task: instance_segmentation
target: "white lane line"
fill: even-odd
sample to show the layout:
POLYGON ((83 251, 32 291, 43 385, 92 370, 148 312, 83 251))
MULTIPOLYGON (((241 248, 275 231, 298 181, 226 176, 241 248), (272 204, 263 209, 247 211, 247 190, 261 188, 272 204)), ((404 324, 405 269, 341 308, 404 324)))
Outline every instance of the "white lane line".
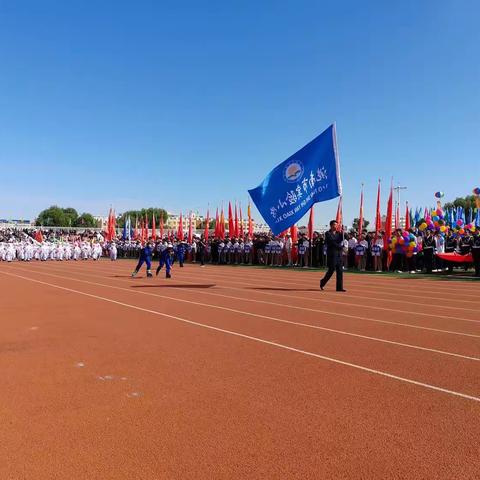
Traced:
POLYGON ((224 329, 164 313, 121 302, 104 297, 69 288, 19 275, 0 271, 0 273, 32 282, 69 292, 74 293, 128 308, 172 319, 184 323, 215 331, 260 343, 277 347, 278 348, 298 353, 330 362, 399 381, 469 400, 480 402, 480 397, 470 395, 429 384, 417 381, 360 365, 344 361, 334 358, 299 349, 275 342, 224 329))
MULTIPOLYGON (((394 299, 378 297, 374 297, 361 295, 356 295, 349 292, 348 298, 356 298, 364 300, 369 300, 398 303, 417 306, 430 309, 432 306, 427 303, 414 302, 398 299, 394 299)), ((447 305, 443 304, 438 306, 434 306, 435 308, 456 310, 456 312, 461 311, 478 313, 478 309, 474 308, 469 308, 447 305)), ((426 298, 418 295, 407 295, 399 293, 390 293, 382 292, 382 295, 387 295, 399 297, 403 297, 426 298)), ((480 305, 480 301, 468 301, 462 300, 461 303, 472 303, 480 305)), ((285 287, 285 282, 277 281, 267 278, 271 282, 278 283, 285 287)), ((209 276, 225 278, 224 276, 214 274, 210 274, 209 276)), ((236 275, 235 278, 246 279, 249 277, 240 276, 236 275)), ((240 284, 252 286, 252 283, 239 282, 240 284)), ((106 272, 108 271, 105 269, 99 268, 94 271, 98 270, 106 272)), ((408 311, 414 315, 417 311, 408 311)), ((265 287, 265 281, 260 285, 265 287)), ((300 297, 303 298, 307 298, 311 300, 311 297, 300 297)), ((195 271, 193 275, 200 273, 195 271)), ((109 273, 112 273, 112 270, 108 270, 109 273)), ((189 269, 189 274, 193 273, 189 269)), ((314 287, 314 284, 308 286, 314 287)), ((368 308, 370 306, 364 305, 368 308)), ((117 272, 116 268, 114 272, 117 272)), ((277 296, 283 296, 282 294, 277 296)), ((378 289, 374 291, 378 291, 378 289)))
MULTIPOLYGON (((473 286, 471 281, 465 281, 461 283, 450 282, 449 285, 434 285, 440 290, 422 290, 421 287, 431 288, 432 280, 422 280, 428 284, 421 285, 419 277, 403 276, 384 282, 376 282, 376 280, 381 280, 376 274, 372 273, 366 275, 362 275, 367 283, 358 280, 358 276, 348 270, 344 272, 348 278, 348 283, 355 286, 364 287, 368 285, 376 289, 380 289, 397 290, 407 286, 407 282, 401 282, 409 278, 415 281, 415 286, 407 291, 412 292, 419 292, 424 293, 426 297, 431 294, 441 295, 447 293, 456 293, 462 296, 467 296, 473 298, 478 298, 473 289, 468 288, 473 286)), ((268 274, 261 277, 277 280, 282 277, 291 281, 288 277, 289 273, 295 270, 288 271, 281 269, 275 271, 268 269, 263 269, 257 268, 256 271, 261 271, 268 274)), ((304 273, 302 281, 311 280, 313 275, 317 274, 323 276, 326 271, 306 271, 296 270, 297 273, 304 273)), ((240 270, 238 267, 231 267, 228 272, 238 275, 240 270)), ((245 268, 240 275, 247 279, 250 276, 248 271, 247 273, 245 268)), ((225 269, 226 265, 218 268, 225 269)))
MULTIPOLYGON (((468 337, 473 338, 480 338, 480 335, 466 333, 421 326, 417 325, 394 322, 340 313, 285 304, 241 297, 210 292, 202 291, 202 295, 208 295, 248 302, 264 304, 318 313, 322 313, 347 318, 403 327, 413 328, 423 330, 468 337)), ((102 286, 108 286, 111 288, 122 289, 134 294, 131 289, 126 289, 119 287, 82 280, 75 278, 52 274, 41 271, 35 273, 86 283, 94 284, 102 286)), ((175 297, 171 297, 140 291, 135 291, 137 293, 180 301, 183 301, 175 297)), ((76 275, 81 275, 85 277, 91 277, 94 275, 86 273, 76 272, 76 275)), ((228 289, 239 290, 245 293, 244 289, 233 287, 225 287, 228 289)), ((191 293, 190 289, 184 288, 177 288, 179 290, 191 293)), ((182 280, 176 280, 187 285, 194 283, 182 280)), ((124 283, 127 279, 113 279, 124 283)), ((214 305, 204 304, 211 307, 218 307, 214 305)), ((323 328, 313 326, 309 325, 312 328, 323 328)), ((475 360, 479 360, 477 357, 475 360)), ((283 297, 283 295, 278 296, 283 297)))
MULTIPOLYGON (((208 304, 190 300, 147 292, 139 290, 131 290, 131 288, 126 288, 113 285, 79 279, 53 274, 38 272, 41 275, 45 275, 92 285, 124 291, 131 293, 145 295, 194 305, 204 307, 217 309, 232 312, 238 314, 265 319, 281 323, 304 327, 364 339, 409 348, 445 355, 456 357, 468 360, 480 361, 480 358, 460 354, 426 347, 398 342, 344 331, 315 325, 302 323, 254 313, 217 305, 208 304)), ((176 289, 190 293, 189 289, 183 288, 176 289)))
MULTIPOLYGON (((395 295, 404 288, 407 284, 392 285, 391 287, 384 287, 381 285, 374 285, 375 282, 367 283, 352 281, 353 276, 348 276, 348 284, 362 289, 367 288, 373 289, 376 291, 381 291, 386 289, 394 291, 388 294, 395 295)), ((258 276, 252 275, 244 271, 241 271, 237 268, 230 270, 230 272, 219 272, 222 267, 216 272, 228 278, 234 272, 235 277, 249 281, 256 280, 258 276)), ((264 275, 266 271, 264 269, 262 277, 275 283, 286 282, 284 281, 291 282, 291 278, 281 275, 281 271, 275 272, 276 276, 264 275)), ((424 291, 416 286, 408 290, 409 292, 424 293, 424 296, 416 295, 420 298, 427 298, 433 294, 440 295, 445 295, 448 291, 424 291)), ((463 288, 461 286, 460 290, 452 292, 458 297, 465 296, 476 299, 478 299, 478 295, 465 293, 463 288)), ((310 285, 312 281, 312 277, 308 278, 306 276, 298 280, 300 284, 306 284, 310 285)), ((471 301, 460 299, 459 302, 467 301, 471 303, 471 301)), ((375 278, 373 274, 372 274, 369 279, 375 278)), ((325 272, 318 272, 321 276, 325 272)), ((447 293, 451 293, 450 289, 447 293)), ((191 266, 188 270, 191 271, 191 266)))
MULTIPOLYGON (((480 323, 480 320, 471 319, 454 316, 449 316, 438 314, 432 314, 424 312, 414 311, 407 311, 403 310, 364 304, 349 303, 345 302, 330 300, 324 295, 321 298, 315 299, 305 296, 301 296, 302 292, 298 292, 301 294, 294 297, 290 295, 274 294, 277 296, 288 298, 304 299, 310 302, 315 301, 320 301, 323 303, 328 303, 361 308, 392 312, 408 314, 414 316, 423 316, 435 318, 441 318, 449 320, 455 320, 473 323, 480 323)), ((227 280, 228 281, 222 285, 229 289, 228 284, 244 285, 252 288, 252 283, 227 280)), ((260 290, 252 289, 252 291, 271 295, 271 293, 260 289, 260 284, 254 284, 259 286, 260 290)), ((205 278, 205 275, 195 273, 191 276, 198 278, 205 278)), ((219 277, 225 280, 224 276, 214 274, 206 278, 219 277)), ((268 289, 269 285, 263 283, 262 286, 268 289)), ((282 291, 280 287, 277 291, 282 291)))
MULTIPOLYGON (((356 287, 378 291, 383 290, 382 292, 391 295, 396 295, 398 291, 407 286, 407 282, 396 284, 398 285, 386 286, 379 284, 375 285, 375 282, 364 283, 354 280, 352 281, 353 276, 348 276, 348 284, 356 287), (393 291, 390 293, 384 290, 388 290, 393 291)), ((402 290, 408 292, 422 293, 423 295, 404 294, 406 295, 421 298, 427 298, 433 295, 445 295, 446 293, 453 293, 449 286, 448 290, 423 290, 416 284, 412 289, 402 290)), ((478 296, 474 294, 466 293, 463 285, 453 291, 454 295, 460 297, 468 297, 478 299, 478 296)), ((273 281, 282 281, 282 276, 262 275, 262 277, 273 281)), ((238 274, 238 270, 235 276, 247 280, 256 278, 254 276, 238 274)), ((300 281, 307 282, 311 282, 312 278, 305 277, 300 281)), ((460 299, 459 302, 471 302, 473 301, 460 299)), ((369 280, 373 279, 375 275, 371 274, 368 279, 369 280)), ((322 276, 326 272, 317 272, 322 276)), ((471 282, 463 284, 469 286, 471 282)), ((287 276, 283 278, 287 281, 287 276)), ((348 270, 344 273, 348 274, 348 270)), ((312 275, 315 272, 311 272, 312 275)), ((470 293, 473 290, 469 290, 470 293)))

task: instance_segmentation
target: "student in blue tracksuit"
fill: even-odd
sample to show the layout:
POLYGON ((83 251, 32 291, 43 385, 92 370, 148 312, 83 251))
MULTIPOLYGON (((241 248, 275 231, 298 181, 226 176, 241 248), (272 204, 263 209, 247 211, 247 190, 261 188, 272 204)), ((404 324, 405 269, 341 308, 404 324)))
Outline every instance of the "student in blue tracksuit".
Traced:
POLYGON ((176 253, 180 268, 184 266, 184 261, 186 250, 186 243, 182 241, 177 245, 177 249, 176 253))
POLYGON ((161 252, 159 260, 159 265, 156 271, 157 277, 164 265, 166 268, 166 278, 171 278, 171 267, 174 263, 173 254, 173 246, 169 243, 166 248, 161 252))
POLYGON ((132 274, 134 278, 144 263, 146 263, 147 271, 147 277, 152 277, 151 266, 153 251, 154 246, 152 242, 148 242, 144 248, 142 248, 137 266, 132 274))

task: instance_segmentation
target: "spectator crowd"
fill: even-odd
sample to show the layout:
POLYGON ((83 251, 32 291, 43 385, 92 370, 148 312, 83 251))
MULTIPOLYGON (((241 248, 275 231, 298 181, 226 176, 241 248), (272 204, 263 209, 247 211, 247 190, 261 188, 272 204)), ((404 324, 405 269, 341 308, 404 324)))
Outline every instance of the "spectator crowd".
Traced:
MULTIPOLYGON (((395 230, 386 248, 383 232, 344 232, 343 264, 345 270, 352 270, 376 272, 389 271, 410 273, 452 271, 455 266, 467 270, 469 263, 450 263, 440 258, 439 254, 454 252, 463 255, 472 254, 479 275, 480 251, 480 230, 467 231, 459 237, 454 231, 442 232, 412 228, 407 231, 400 229, 395 230), (399 246, 405 242, 409 243, 408 249, 392 248, 392 244, 399 246)), ((259 265, 277 267, 306 267, 321 268, 326 266, 326 250, 324 233, 314 232, 311 239, 303 232, 294 238, 288 233, 278 237, 268 234, 254 234, 252 239, 247 236, 236 238, 210 238, 206 241, 204 236, 193 235, 191 239, 168 236, 148 240, 157 256, 171 243, 176 256, 180 255, 185 261, 226 265, 259 265)), ((107 241, 102 233, 87 230, 80 233, 72 230, 19 230, 9 229, 0 231, 0 261, 62 260, 96 260, 103 256, 115 260, 119 258, 138 258, 143 245, 140 240, 124 239, 120 234, 111 241, 107 241)))

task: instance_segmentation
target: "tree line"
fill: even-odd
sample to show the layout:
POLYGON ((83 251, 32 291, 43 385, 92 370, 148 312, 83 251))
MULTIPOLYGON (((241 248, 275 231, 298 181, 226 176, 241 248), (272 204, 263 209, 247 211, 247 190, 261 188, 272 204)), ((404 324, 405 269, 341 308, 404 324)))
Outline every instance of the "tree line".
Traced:
MULTIPOLYGON (((79 214, 76 209, 70 207, 64 208, 54 205, 39 213, 35 221, 35 225, 47 227, 89 228, 101 228, 101 222, 96 220, 93 215, 87 212, 79 214)), ((152 208, 143 208, 139 210, 129 210, 117 217, 116 221, 117 227, 122 228, 127 218, 130 217, 133 229, 136 219, 139 223, 147 217, 150 229, 152 225, 152 216, 155 215, 157 229, 159 226, 160 218, 163 218, 164 225, 169 217, 167 211, 161 208, 152 208)))
POLYGON ((71 227, 94 228, 99 227, 99 224, 90 213, 85 212, 79 215, 76 209, 70 207, 66 208, 62 208, 58 206, 54 205, 40 212, 35 221, 35 225, 47 227, 71 227))

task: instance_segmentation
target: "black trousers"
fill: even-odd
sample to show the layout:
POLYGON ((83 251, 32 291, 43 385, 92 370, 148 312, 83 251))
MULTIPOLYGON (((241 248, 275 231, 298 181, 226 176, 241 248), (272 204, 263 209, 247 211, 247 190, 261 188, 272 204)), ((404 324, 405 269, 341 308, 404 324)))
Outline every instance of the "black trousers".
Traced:
POLYGON ((428 273, 432 273, 434 256, 433 258, 433 248, 426 248, 428 249, 424 249, 424 266, 427 274, 428 273))
POLYGON ((475 270, 475 274, 476 276, 480 276, 480 247, 473 247, 472 250, 472 255, 474 263, 475 270))
POLYGON ((333 261, 327 260, 328 269, 324 277, 321 281, 321 285, 324 286, 328 283, 334 272, 336 273, 336 290, 343 290, 343 262, 341 258, 333 261))

